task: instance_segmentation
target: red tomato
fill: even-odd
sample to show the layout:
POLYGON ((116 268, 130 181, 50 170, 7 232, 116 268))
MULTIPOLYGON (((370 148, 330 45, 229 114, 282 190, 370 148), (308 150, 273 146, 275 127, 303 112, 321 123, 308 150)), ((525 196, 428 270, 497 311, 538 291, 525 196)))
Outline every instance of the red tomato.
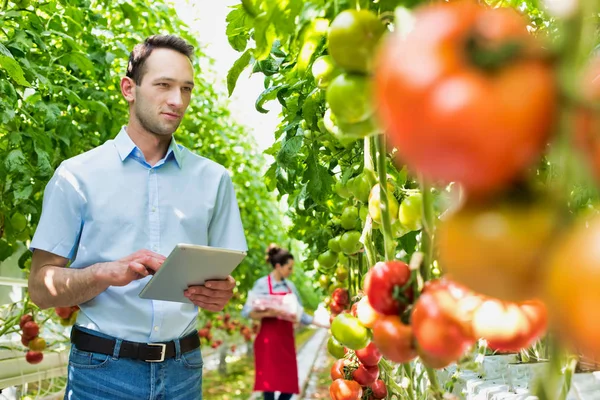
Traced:
POLYGON ((424 351, 434 357, 446 360, 458 360, 475 342, 470 324, 471 314, 470 298, 474 297, 469 292, 461 290, 460 286, 453 284, 434 290, 429 290, 421 295, 416 303, 412 313, 411 324, 418 344, 424 351))
POLYGON ((362 364, 359 364, 358 368, 352 372, 352 378, 362 386, 368 386, 372 384, 376 381, 379 376, 379 368, 377 365, 368 367, 362 364))
POLYGON ((399 288, 403 287, 409 282, 411 275, 410 269, 406 263, 399 261, 388 261, 386 262, 378 262, 367 274, 365 280, 365 292, 373 309, 380 313, 387 315, 397 315, 404 311, 412 299, 412 289, 410 286, 402 292, 406 300, 401 300, 394 298, 394 292, 399 288))
POLYGON ((527 32, 527 21, 513 9, 482 6, 474 1, 427 3, 414 11, 414 27, 405 37, 400 33, 390 35, 381 47, 375 74, 375 88, 379 114, 391 142, 397 149, 400 160, 429 181, 460 182, 471 193, 483 194, 500 189, 523 173, 524 169, 538 160, 550 135, 554 120, 557 100, 557 89, 552 66, 543 55, 542 45, 527 32))
POLYGON ((21 329, 22 329, 25 324, 26 323, 32 321, 33 321, 33 319, 32 315, 28 314, 26 314, 21 316, 19 325, 21 329))
POLYGON ((584 100, 588 103, 578 109, 575 117, 574 142, 578 149, 585 155, 588 166, 597 182, 600 182, 600 141, 598 133, 600 132, 600 113, 593 107, 589 107, 600 100, 600 79, 597 78, 600 74, 600 57, 595 57, 589 63, 584 70, 581 80, 580 89, 584 100))
POLYGON ((347 289, 341 288, 336 288, 332 294, 332 301, 342 306, 347 306, 349 303, 349 294, 347 289))
POLYGON ((545 305, 539 301, 531 301, 520 304, 509 302, 505 302, 495 299, 488 299, 481 304, 474 314, 473 319, 473 329, 476 336, 486 339, 489 347, 494 350, 509 351, 518 351, 529 347, 546 332, 547 320, 547 313, 545 305))
POLYGON ((43 353, 38 351, 28 351, 26 354, 26 361, 31 364, 36 364, 40 363, 43 359, 43 353))
POLYGON ((333 301, 332 301, 329 306, 332 313, 335 314, 339 314, 343 312, 345 308, 345 305, 338 304, 337 302, 333 301))
POLYGON ((332 400, 359 400, 362 396, 362 388, 359 383, 354 381, 341 379, 336 379, 330 387, 330 395, 332 400))
POLYGON ((383 399, 387 397, 387 388, 383 380, 378 380, 369 386, 372 391, 371 396, 374 399, 383 399))
POLYGON ((417 354, 413 344, 413 333, 411 327, 403 323, 399 316, 384 316, 375 323, 373 330, 373 340, 383 357, 397 363, 403 363, 408 362, 415 358, 417 354))
POLYGON ((22 336, 29 338, 27 339, 32 339, 37 336, 38 336, 39 332, 39 327, 37 323, 33 321, 28 321, 30 322, 26 322, 23 326, 23 334, 22 336))
POLYGON ((378 365, 379 361, 380 361, 382 356, 375 344, 376 343, 371 342, 368 346, 362 349, 356 350, 355 353, 359 361, 366 366, 374 366, 378 365))
POLYGON ((334 363, 331 369, 330 374, 332 381, 334 381, 338 379, 345 379, 346 377, 346 372, 345 367, 347 367, 349 363, 350 362, 346 359, 340 359, 335 362, 334 363))
POLYGON ((55 307, 55 311, 56 315, 63 319, 68 319, 74 311, 72 307, 55 307))

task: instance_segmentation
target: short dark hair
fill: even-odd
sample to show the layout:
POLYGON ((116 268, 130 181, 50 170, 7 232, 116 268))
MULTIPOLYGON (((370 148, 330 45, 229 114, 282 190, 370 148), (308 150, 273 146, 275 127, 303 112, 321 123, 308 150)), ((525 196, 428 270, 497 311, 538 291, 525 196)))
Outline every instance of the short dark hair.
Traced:
POLYGON ((154 49, 161 48, 171 49, 177 51, 186 56, 191 60, 194 52, 194 47, 183 39, 175 35, 160 35, 149 36, 144 42, 136 45, 130 54, 129 59, 126 76, 132 79, 137 85, 141 84, 142 79, 146 72, 145 63, 148 58, 154 49))
POLYGON ((279 247, 275 244, 270 244, 266 252, 267 253, 266 260, 275 268, 276 264, 285 265, 290 259, 294 259, 293 255, 286 250, 279 247))

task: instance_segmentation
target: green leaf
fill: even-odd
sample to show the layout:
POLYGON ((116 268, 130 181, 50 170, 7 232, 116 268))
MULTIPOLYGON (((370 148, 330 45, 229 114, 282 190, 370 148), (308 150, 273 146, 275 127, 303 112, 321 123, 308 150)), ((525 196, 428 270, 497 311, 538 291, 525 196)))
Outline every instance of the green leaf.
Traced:
POLYGON ((9 58, 15 59, 14 58, 14 57, 10 51, 1 43, 0 44, 0 55, 3 55, 9 58))
POLYGON ((256 14, 254 2, 251 0, 241 0, 242 5, 244 10, 252 17, 255 18, 257 14, 256 14))
POLYGON ((19 203, 21 201, 29 199, 33 191, 33 186, 31 185, 25 185, 22 189, 16 190, 14 192, 14 203, 15 205, 19 203))
POLYGON ((269 191, 274 191, 276 187, 277 181, 276 175, 277 163, 273 163, 266 172, 263 177, 266 186, 269 191))
POLYGON ((321 113, 319 113, 323 100, 322 92, 320 89, 316 88, 308 95, 303 104, 302 110, 302 114, 308 125, 312 129, 318 129, 317 123, 321 113))
POLYGON ((263 153, 269 155, 274 156, 278 153, 282 146, 282 142, 280 141, 276 141, 278 142, 272 143, 274 144, 263 152, 263 153))
POLYGON ((279 72, 279 68, 282 61, 276 59, 270 58, 266 59, 255 63, 253 69, 253 73, 261 72, 266 76, 271 76, 279 72))
POLYGON ((245 50, 250 36, 249 31, 252 26, 251 24, 251 20, 246 10, 240 5, 233 7, 232 11, 227 15, 226 20, 227 24, 226 33, 228 40, 233 49, 239 52, 241 52, 245 50))
POLYGON ((93 71, 94 69, 94 65, 89 59, 86 54, 77 52, 73 52, 68 55, 67 59, 72 69, 78 70, 82 72, 93 71))
POLYGON ((13 149, 7 156, 5 161, 5 165, 9 172, 13 172, 18 171, 22 168, 25 162, 25 158, 21 149, 13 149))
POLYGON ((331 192, 331 188, 334 184, 334 180, 328 169, 320 165, 314 152, 311 152, 306 160, 307 168, 304 176, 307 181, 308 186, 307 187, 309 193, 314 200, 318 202, 321 202, 326 199, 331 192))
POLYGON ((14 250, 14 247, 9 243, 8 243, 6 239, 2 238, 0 238, 0 262, 4 261, 13 254, 14 250))
POLYGON ((271 13, 262 12, 255 20, 254 39, 256 44, 256 48, 254 51, 254 57, 258 60, 263 60, 269 55, 276 36, 275 28, 271 22, 271 13))
POLYGON ((250 64, 252 57, 251 50, 248 50, 243 53, 241 57, 236 60, 234 64, 227 74, 227 81, 228 95, 231 96, 236 85, 237 81, 239 77, 246 67, 250 64))
POLYGON ((282 166, 287 167, 293 167, 297 158, 299 150, 302 146, 303 140, 302 136, 295 136, 283 141, 281 148, 277 155, 276 159, 278 163, 282 166))
POLYGON ((0 68, 4 69, 13 80, 19 85, 28 87, 30 86, 29 82, 25 79, 23 70, 19 64, 15 59, 2 54, 0 57, 0 68))
POLYGON ((268 101, 273 100, 277 97, 277 93, 281 90, 289 86, 283 84, 281 85, 274 86, 267 89, 260 94, 256 102, 255 106, 258 111, 265 114, 270 111, 262 107, 268 101))

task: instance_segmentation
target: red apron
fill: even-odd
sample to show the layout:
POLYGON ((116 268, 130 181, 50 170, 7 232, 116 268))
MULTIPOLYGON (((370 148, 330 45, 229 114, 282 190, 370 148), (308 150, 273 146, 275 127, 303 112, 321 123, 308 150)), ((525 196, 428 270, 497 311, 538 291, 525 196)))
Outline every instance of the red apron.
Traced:
MULTIPOLYGON (((293 323, 275 318, 262 318, 260 329, 254 344, 255 366, 255 378, 254 391, 269 392, 277 392, 299 394, 299 388, 297 363, 295 347, 293 323)), ((269 274, 268 279, 269 295, 284 295, 291 292, 290 288, 287 293, 273 293, 271 278, 269 274)))

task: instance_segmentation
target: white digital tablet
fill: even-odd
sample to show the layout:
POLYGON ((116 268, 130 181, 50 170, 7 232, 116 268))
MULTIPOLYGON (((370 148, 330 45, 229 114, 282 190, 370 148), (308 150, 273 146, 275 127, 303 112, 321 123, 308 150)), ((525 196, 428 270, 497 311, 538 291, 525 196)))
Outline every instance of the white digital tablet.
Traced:
POLYGON ((200 285, 209 280, 225 280, 246 256, 246 252, 235 250, 198 245, 184 244, 178 244, 170 254, 157 272, 149 281, 139 294, 140 298, 186 303, 192 303, 189 299, 185 297, 183 292, 190 286, 200 285))

